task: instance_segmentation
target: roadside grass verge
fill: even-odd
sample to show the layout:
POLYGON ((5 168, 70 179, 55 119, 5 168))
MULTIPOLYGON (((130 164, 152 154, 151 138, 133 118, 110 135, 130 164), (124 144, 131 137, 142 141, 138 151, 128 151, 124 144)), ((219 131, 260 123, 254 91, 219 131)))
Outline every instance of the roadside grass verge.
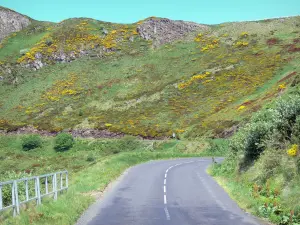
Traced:
POLYGON ((227 156, 221 164, 214 165, 209 171, 211 175, 215 177, 218 182, 242 208, 260 217, 279 225, 300 225, 300 197, 299 193, 300 181, 300 157, 299 146, 300 142, 299 135, 300 110, 299 91, 299 87, 296 86, 283 95, 278 99, 270 104, 265 106, 261 111, 253 115, 249 123, 244 125, 229 141, 227 152, 227 156))

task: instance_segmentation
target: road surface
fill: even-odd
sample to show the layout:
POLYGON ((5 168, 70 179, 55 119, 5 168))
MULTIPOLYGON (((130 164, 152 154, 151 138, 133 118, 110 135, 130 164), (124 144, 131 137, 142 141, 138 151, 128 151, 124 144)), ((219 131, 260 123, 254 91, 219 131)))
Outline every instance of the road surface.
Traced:
POLYGON ((190 159, 185 159, 154 161, 136 166, 130 169, 104 197, 89 208, 82 216, 77 223, 77 225, 259 225, 259 223, 251 216, 240 209, 237 205, 217 183, 206 173, 206 169, 212 162, 211 158, 194 158, 190 159))

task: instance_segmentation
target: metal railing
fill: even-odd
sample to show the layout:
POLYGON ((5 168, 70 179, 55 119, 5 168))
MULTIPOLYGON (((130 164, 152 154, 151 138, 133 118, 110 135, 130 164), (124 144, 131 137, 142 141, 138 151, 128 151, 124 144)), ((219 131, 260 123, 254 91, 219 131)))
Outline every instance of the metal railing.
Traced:
POLYGON ((13 216, 20 214, 20 209, 21 205, 35 200, 37 205, 42 204, 42 198, 46 196, 53 195, 54 200, 57 200, 58 193, 68 189, 68 171, 62 171, 54 173, 38 176, 36 176, 3 182, 0 182, 0 212, 10 209, 13 211, 13 216))

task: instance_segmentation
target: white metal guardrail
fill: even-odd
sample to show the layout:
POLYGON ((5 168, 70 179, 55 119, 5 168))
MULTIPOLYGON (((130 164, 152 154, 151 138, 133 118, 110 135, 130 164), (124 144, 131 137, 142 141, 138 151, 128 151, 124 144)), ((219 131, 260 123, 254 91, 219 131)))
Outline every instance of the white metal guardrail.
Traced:
POLYGON ((37 205, 42 204, 42 197, 53 195, 54 200, 57 200, 58 193, 68 189, 68 171, 62 171, 54 173, 38 176, 36 176, 3 182, 0 182, 0 213, 11 208, 13 212, 13 216, 20 214, 20 209, 21 205, 35 200, 37 205))

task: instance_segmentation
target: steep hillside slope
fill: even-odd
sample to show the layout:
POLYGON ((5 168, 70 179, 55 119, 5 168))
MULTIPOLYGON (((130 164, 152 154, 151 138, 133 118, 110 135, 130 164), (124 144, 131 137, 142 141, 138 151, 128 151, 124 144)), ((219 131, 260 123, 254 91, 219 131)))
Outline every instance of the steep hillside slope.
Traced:
POLYGON ((174 132, 183 137, 191 138, 204 135, 221 136, 230 135, 237 127, 240 122, 248 118, 251 113, 258 110, 263 104, 284 92, 299 73, 300 33, 299 35, 300 17, 238 23, 229 23, 211 26, 152 17, 134 24, 116 24, 82 18, 65 20, 57 24, 37 22, 3 40, 0 52, 0 75, 2 79, 0 89, 0 129, 14 130, 31 124, 38 129, 56 132, 65 129, 78 130, 82 133, 94 130, 105 130, 110 132, 132 134, 147 137, 161 137, 170 136, 174 132))
POLYGON ((4 38, 10 34, 21 30, 28 26, 31 22, 29 18, 25 16, 13 11, 6 8, 0 6, 0 41, 4 38))

